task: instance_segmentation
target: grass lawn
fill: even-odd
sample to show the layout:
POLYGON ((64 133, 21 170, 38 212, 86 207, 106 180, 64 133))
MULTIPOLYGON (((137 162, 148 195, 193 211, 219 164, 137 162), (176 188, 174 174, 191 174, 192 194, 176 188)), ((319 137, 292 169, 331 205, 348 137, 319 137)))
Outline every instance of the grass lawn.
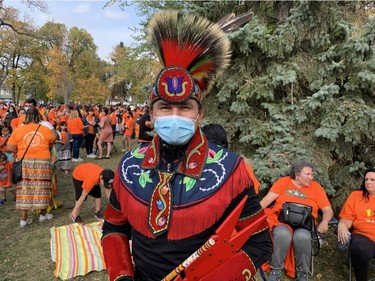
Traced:
MULTIPOLYGON (((50 221, 43 223, 38 223, 35 215, 29 212, 29 217, 33 217, 34 223, 23 229, 19 228, 20 216, 20 212, 15 210, 15 204, 12 203, 12 194, 7 193, 8 202, 0 207, 0 280, 5 281, 39 281, 62 280, 54 276, 55 263, 51 261, 50 246, 50 228, 54 226, 61 226, 70 224, 69 214, 73 208, 75 203, 75 196, 71 173, 66 175, 58 172, 58 192, 56 199, 63 202, 63 206, 51 212, 55 217, 50 221)), ((73 162, 73 167, 81 163, 92 162, 97 164, 103 167, 115 170, 119 161, 123 154, 121 151, 121 136, 117 135, 115 139, 115 145, 117 149, 117 153, 113 152, 110 159, 97 160, 86 157, 86 151, 82 148, 80 152, 80 157, 84 159, 84 162, 73 162)), ((85 223, 97 221, 94 217, 94 201, 92 197, 89 197, 82 207, 81 216, 85 223)), ((86 280, 91 281, 98 280, 108 280, 105 271, 101 272, 92 272, 85 276, 75 278, 74 280, 86 280)), ((103 191, 102 208, 103 212, 107 201, 103 191)))

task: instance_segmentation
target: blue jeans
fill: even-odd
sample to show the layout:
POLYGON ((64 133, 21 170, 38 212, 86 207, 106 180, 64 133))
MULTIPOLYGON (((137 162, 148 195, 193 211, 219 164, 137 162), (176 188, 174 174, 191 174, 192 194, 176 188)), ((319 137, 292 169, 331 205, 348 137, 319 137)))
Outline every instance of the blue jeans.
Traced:
POLYGON ((78 159, 79 158, 79 154, 81 143, 82 145, 83 135, 81 134, 74 134, 72 135, 73 143, 73 157, 74 159, 78 159))

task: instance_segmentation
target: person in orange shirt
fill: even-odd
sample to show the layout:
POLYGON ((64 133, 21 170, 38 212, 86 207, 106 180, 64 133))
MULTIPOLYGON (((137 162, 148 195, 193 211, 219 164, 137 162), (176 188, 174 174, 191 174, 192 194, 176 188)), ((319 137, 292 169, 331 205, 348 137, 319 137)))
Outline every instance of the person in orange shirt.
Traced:
POLYGON ((125 131, 122 139, 123 147, 122 151, 130 151, 131 149, 131 139, 133 135, 135 121, 131 113, 131 112, 128 111, 128 117, 126 123, 124 124, 123 125, 125 131))
POLYGON ((12 186, 11 175, 13 164, 7 160, 7 156, 4 152, 0 152, 0 205, 2 205, 7 201, 6 196, 6 191, 10 191, 14 196, 13 200, 12 200, 15 204, 16 200, 16 186, 12 186))
POLYGON ((57 125, 57 114, 58 110, 57 107, 51 107, 48 113, 48 120, 55 128, 57 125))
POLYGON ((310 267, 311 247, 311 230, 306 229, 298 226, 291 226, 288 224, 280 222, 278 218, 285 202, 291 202, 306 205, 312 208, 311 214, 316 221, 319 208, 323 213, 322 222, 315 228, 318 233, 326 233, 328 230, 328 224, 333 216, 333 211, 324 189, 320 184, 313 180, 314 176, 314 168, 311 163, 304 161, 296 161, 291 166, 290 175, 279 179, 274 183, 265 197, 261 200, 260 205, 267 211, 271 234, 273 235, 274 249, 270 265, 271 271, 268 281, 277 281, 281 280, 282 272, 284 266, 288 276, 294 278, 296 274, 298 281, 308 281, 307 275, 310 267), (273 201, 275 203, 272 208, 267 208, 273 201))
POLYGON ((25 115, 26 113, 26 111, 22 108, 20 108, 18 112, 18 116, 16 118, 12 119, 10 126, 11 126, 12 130, 13 130, 19 126, 19 123, 20 117, 25 115))
POLYGON ((85 129, 85 139, 86 141, 85 146, 88 158, 96 158, 96 154, 94 152, 94 143, 96 135, 98 132, 99 123, 99 119, 94 115, 94 111, 92 107, 87 110, 87 114, 84 118, 84 123, 87 123, 88 125, 85 129))
POLYGON ((84 161, 79 156, 81 144, 83 139, 85 126, 84 126, 82 118, 78 109, 72 109, 70 115, 70 117, 67 123, 67 127, 69 132, 71 133, 73 141, 73 157, 72 161, 75 162, 84 161))
POLYGON ((4 103, 0 103, 0 119, 1 119, 3 120, 5 115, 7 111, 7 109, 4 103))
POLYGON ((115 111, 114 108, 111 107, 110 112, 111 123, 113 134, 113 138, 115 138, 116 132, 117 116, 115 111))
POLYGON ((67 108, 65 108, 59 115, 59 124, 60 122, 64 122, 68 123, 68 121, 70 117, 70 110, 67 108))
POLYGON ((22 180, 17 183, 17 194, 16 209, 21 211, 21 216, 20 227, 23 228, 32 223, 32 219, 28 217, 28 210, 40 210, 39 222, 44 222, 53 218, 52 214, 47 213, 47 209, 49 205, 52 191, 52 166, 50 149, 53 145, 55 140, 55 135, 50 128, 40 125, 41 120, 41 116, 38 110, 34 106, 28 110, 26 115, 25 124, 15 129, 12 133, 8 141, 7 148, 8 152, 17 152, 17 158, 20 159, 24 156, 22 163, 22 180))
MULTIPOLYGON (((122 127, 124 128, 125 125, 129 118, 129 115, 130 107, 126 107, 125 110, 122 115, 122 127)), ((122 131, 125 133, 125 130, 122 131)))
POLYGON ((84 222, 80 216, 80 212, 84 202, 87 199, 88 195, 94 197, 95 212, 94 216, 98 219, 103 219, 103 215, 101 211, 101 186, 104 187, 105 192, 108 198, 109 197, 112 187, 113 180, 114 176, 114 172, 109 169, 105 169, 98 165, 91 163, 84 163, 75 167, 72 174, 74 187, 75 187, 76 201, 75 206, 69 216, 74 222, 79 223, 84 222))
POLYGON ((345 244, 349 244, 352 264, 354 269, 357 281, 368 281, 369 261, 375 257, 375 168, 370 168, 365 171, 363 180, 360 189, 353 191, 345 202, 339 215, 340 219, 338 226, 338 242, 345 244), (352 234, 350 239, 349 229, 353 229, 352 234))
POLYGON ((9 138, 11 134, 11 129, 9 126, 5 125, 1 128, 0 145, 0 151, 4 152, 6 154, 8 161, 13 162, 14 160, 13 153, 9 153, 7 150, 7 143, 9 138))
POLYGON ((58 137, 55 142, 55 147, 57 152, 58 162, 58 166, 60 170, 66 174, 68 174, 71 168, 71 140, 72 142, 71 134, 68 130, 67 132, 67 126, 66 122, 60 122, 59 127, 57 131, 58 137))

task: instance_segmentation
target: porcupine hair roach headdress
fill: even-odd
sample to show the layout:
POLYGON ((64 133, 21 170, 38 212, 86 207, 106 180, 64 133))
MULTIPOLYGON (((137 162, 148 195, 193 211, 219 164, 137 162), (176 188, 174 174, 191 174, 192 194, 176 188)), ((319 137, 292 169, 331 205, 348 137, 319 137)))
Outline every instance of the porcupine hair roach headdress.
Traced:
POLYGON ((161 64, 163 68, 158 75, 154 86, 151 91, 150 99, 152 103, 160 99, 173 104, 184 102, 190 98, 194 98, 199 102, 207 95, 212 87, 215 78, 223 73, 229 64, 230 60, 230 43, 222 30, 215 24, 204 18, 192 15, 184 15, 177 11, 168 10, 155 14, 151 20, 149 26, 149 36, 148 41, 154 48, 161 64))

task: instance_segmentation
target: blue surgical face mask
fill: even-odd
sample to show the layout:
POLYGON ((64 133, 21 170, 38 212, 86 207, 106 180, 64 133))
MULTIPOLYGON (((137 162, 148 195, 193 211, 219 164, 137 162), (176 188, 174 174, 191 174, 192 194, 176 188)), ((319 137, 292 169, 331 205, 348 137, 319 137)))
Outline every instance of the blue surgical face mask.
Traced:
POLYGON ((170 115, 168 116, 164 116, 154 117, 155 119, 154 127, 156 131, 162 140, 169 144, 174 145, 182 145, 187 143, 193 136, 195 132, 195 122, 198 117, 194 120, 190 118, 183 117, 176 115, 170 115))

